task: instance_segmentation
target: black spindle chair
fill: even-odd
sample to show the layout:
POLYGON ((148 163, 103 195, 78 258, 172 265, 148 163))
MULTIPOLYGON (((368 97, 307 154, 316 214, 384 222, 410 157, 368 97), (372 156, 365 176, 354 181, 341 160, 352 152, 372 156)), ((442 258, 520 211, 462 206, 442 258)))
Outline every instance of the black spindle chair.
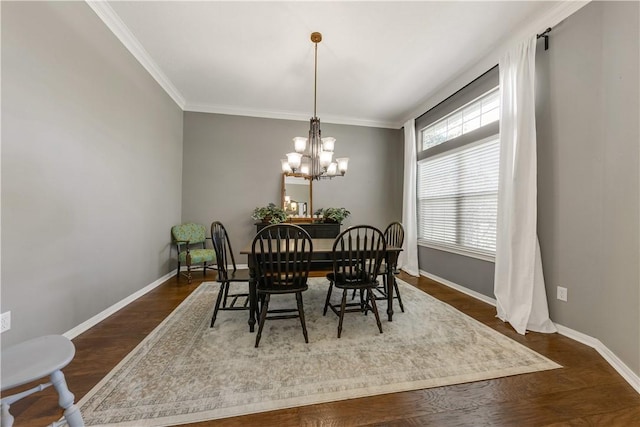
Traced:
POLYGON ((291 224, 275 224, 266 227, 259 231, 252 242, 252 256, 256 273, 256 286, 260 309, 259 325, 254 347, 258 347, 266 319, 280 319, 299 318, 303 331, 305 342, 309 343, 305 320, 302 293, 308 289, 307 283, 311 262, 313 247, 311 238, 305 230, 298 226, 291 224), (297 309, 281 309, 269 310, 270 297, 274 294, 288 294, 296 293, 297 309))
POLYGON ((323 315, 326 315, 328 307, 339 316, 338 333, 338 339, 341 335, 344 315, 345 312, 361 312, 365 314, 370 310, 374 313, 379 331, 383 333, 373 290, 378 284, 376 280, 386 251, 386 244, 383 233, 375 227, 364 225, 349 228, 341 233, 334 242, 332 254, 333 262, 333 271, 327 275, 330 284, 325 303, 323 315), (346 303, 347 295, 349 290, 360 291, 362 299, 357 303, 346 303), (340 304, 332 304, 330 300, 332 292, 334 286, 343 290, 340 304))
POLYGON ((221 222, 216 221, 211 224, 211 237, 216 256, 218 275, 217 281, 222 284, 216 301, 210 327, 213 327, 219 310, 249 310, 249 304, 248 284, 250 278, 248 269, 237 269, 231 243, 226 230, 221 222), (230 287, 231 283, 246 283, 247 291, 239 293, 230 294, 230 287))
MULTIPOLYGON (((400 222, 392 222, 385 230, 384 235, 387 246, 401 248, 404 241, 404 228, 400 222)), ((375 290, 377 300, 387 300, 388 292, 387 274, 389 270, 395 275, 399 273, 397 269, 397 256, 392 259, 394 259, 393 265, 389 265, 384 262, 379 273, 383 278, 383 283, 377 286, 375 290)), ((404 312, 404 308, 397 282, 394 278, 393 283, 395 292, 394 299, 397 299, 402 312, 404 312)))

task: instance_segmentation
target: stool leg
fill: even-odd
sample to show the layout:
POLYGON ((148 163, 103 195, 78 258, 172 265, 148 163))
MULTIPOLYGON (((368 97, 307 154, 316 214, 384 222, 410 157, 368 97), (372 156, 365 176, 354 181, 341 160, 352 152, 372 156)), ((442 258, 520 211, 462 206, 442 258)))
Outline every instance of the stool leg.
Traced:
POLYGON ((9 409, 10 405, 7 403, 3 402, 1 406, 0 424, 4 427, 12 427, 14 421, 14 417, 10 414, 9 409))
POLYGON ((69 426, 70 427, 84 427, 84 422, 78 408, 74 403, 74 395, 69 391, 62 371, 58 370, 50 374, 51 381, 59 396, 59 406, 64 409, 64 416, 69 426))

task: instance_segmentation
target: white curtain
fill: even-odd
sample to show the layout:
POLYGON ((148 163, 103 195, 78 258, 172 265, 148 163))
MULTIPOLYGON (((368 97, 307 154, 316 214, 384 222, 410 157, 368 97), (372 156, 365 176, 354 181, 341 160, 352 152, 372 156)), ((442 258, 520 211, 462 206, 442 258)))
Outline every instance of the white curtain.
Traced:
POLYGON ((416 184, 416 173, 417 167, 415 125, 415 119, 410 119, 404 125, 404 173, 403 196, 403 208, 402 221, 405 232, 405 237, 403 245, 403 250, 400 255, 398 261, 398 267, 410 275, 419 276, 418 259, 417 234, 416 184))
POLYGON ((509 322, 519 334, 525 334, 526 330, 541 332, 555 332, 556 328, 549 318, 540 251, 537 235, 537 169, 534 86, 536 37, 534 34, 530 39, 511 49, 502 57, 499 63, 501 106, 500 125, 501 148, 494 290, 497 302, 497 316, 504 321, 509 322))

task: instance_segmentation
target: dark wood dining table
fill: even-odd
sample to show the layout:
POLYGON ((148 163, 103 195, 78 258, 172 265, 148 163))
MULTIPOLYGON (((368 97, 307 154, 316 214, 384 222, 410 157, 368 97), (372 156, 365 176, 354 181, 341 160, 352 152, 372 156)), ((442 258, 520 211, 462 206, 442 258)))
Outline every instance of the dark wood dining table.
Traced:
MULTIPOLYGON (((251 256, 252 252, 252 241, 240 250, 240 253, 247 256, 250 273, 249 289, 250 309, 250 313, 248 322, 251 333, 254 329, 256 323, 258 298, 257 293, 255 269, 254 261, 251 256)), ((335 239, 331 238, 312 238, 313 249, 312 260, 316 258, 325 259, 331 256, 335 239)), ((394 284, 395 278, 393 269, 387 268, 387 309, 388 321, 392 321, 393 315, 393 302, 394 284)), ((396 265, 397 257, 402 249, 398 247, 387 246, 385 254, 385 262, 387 266, 391 266, 396 265)))

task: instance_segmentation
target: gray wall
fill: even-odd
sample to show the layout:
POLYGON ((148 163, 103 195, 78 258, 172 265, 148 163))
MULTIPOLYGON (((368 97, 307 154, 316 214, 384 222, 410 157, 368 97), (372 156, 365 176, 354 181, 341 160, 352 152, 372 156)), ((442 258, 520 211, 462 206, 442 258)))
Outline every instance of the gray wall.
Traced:
POLYGON ((183 116, 181 111, 84 2, 3 2, 1 27, 2 105, 2 225, 1 310, 12 312, 12 329, 2 334, 2 346, 40 335, 66 332, 169 272, 169 228, 180 221, 183 116))
POLYGON ((599 339, 635 372, 640 374, 640 347, 639 202, 639 98, 640 11, 638 2, 592 2, 552 30, 549 50, 537 54, 537 92, 539 233, 551 318, 558 323, 599 339), (557 285, 568 287, 568 303, 556 299, 557 285))
POLYGON ((426 272, 492 298, 495 298, 493 291, 495 266, 494 262, 465 256, 458 254, 427 247, 418 246, 419 265, 420 269, 426 272))
MULTIPOLYGON (((281 189, 281 176, 280 159, 293 148, 292 137, 308 135, 308 122, 254 118, 204 113, 185 112, 184 121, 183 202, 182 221, 193 221, 208 225, 214 220, 221 220, 229 232, 236 254, 255 234, 254 220, 250 218, 253 208, 273 202, 280 205, 281 189)), ((313 183, 313 209, 329 207, 345 207, 352 213, 342 227, 364 223, 384 228, 390 222, 401 219, 403 155, 402 131, 354 126, 328 124, 322 123, 322 135, 336 137, 336 154, 340 157, 350 157, 349 170, 346 176, 313 183)), ((237 262, 246 263, 246 257, 239 257, 237 262)))
MULTIPOLYGON (((600 340, 636 373, 640 375, 640 281, 638 264, 640 259, 639 116, 639 2, 592 2, 555 27, 550 35, 550 50, 544 51, 542 42, 538 43, 536 81, 538 150, 538 226, 551 320, 600 340), (557 285, 568 287, 568 303, 556 300, 557 285)), ((493 263, 420 247, 419 260, 421 269, 493 298, 493 263)))

